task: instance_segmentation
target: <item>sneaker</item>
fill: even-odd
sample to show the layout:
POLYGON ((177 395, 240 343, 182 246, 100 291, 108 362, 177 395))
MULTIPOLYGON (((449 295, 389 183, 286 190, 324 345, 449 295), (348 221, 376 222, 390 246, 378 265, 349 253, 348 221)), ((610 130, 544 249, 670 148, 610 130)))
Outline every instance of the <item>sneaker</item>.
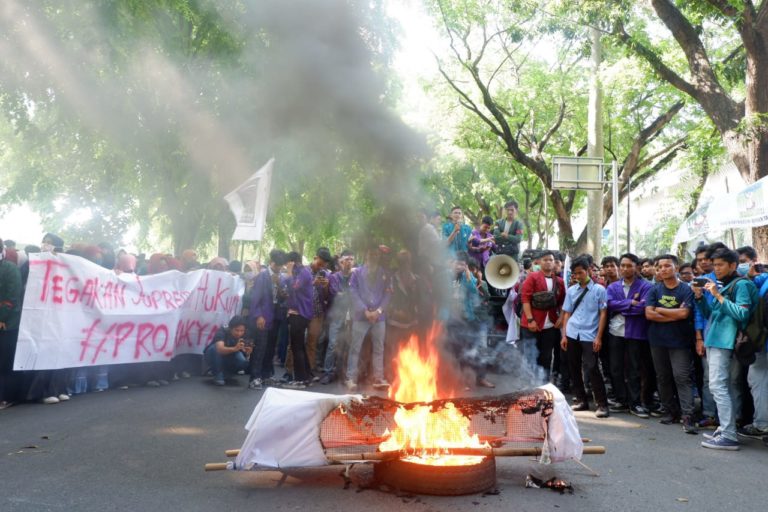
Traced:
POLYGON ((327 385, 334 381, 334 376, 331 374, 325 374, 319 381, 321 385, 327 385))
POLYGON ((304 381, 292 381, 290 382, 285 384, 282 386, 286 389, 292 389, 296 390, 300 389, 304 389, 307 387, 307 383, 304 381))
POLYGON ((320 377, 315 375, 315 376, 312 377, 311 382, 316 383, 320 381, 321 379, 320 377))
POLYGON ((239 370, 235 373, 237 373, 237 375, 245 375, 245 371, 243 370, 239 370))
POLYGON ((190 373, 186 371, 182 371, 180 374, 180 377, 184 379, 188 379, 192 376, 191 375, 190 373))
POLYGON ((129 386, 127 385, 122 385, 117 388, 120 390, 128 390, 129 388, 129 386))
POLYGON ((61 394, 57 396, 60 402, 68 401, 70 400, 70 396, 67 394, 61 394))
POLYGON ((720 450, 736 451, 740 449, 740 445, 738 441, 731 440, 721 435, 719 435, 712 439, 706 440, 701 443, 702 447, 713 449, 720 450))
POLYGON ((609 404, 608 410, 613 413, 626 413, 630 411, 630 409, 628 405, 618 402, 616 402, 614 406, 609 404))
POLYGON ((390 386, 389 382, 384 379, 379 379, 381 380, 376 380, 372 385, 374 389, 378 389, 382 390, 384 389, 388 389, 390 386))
POLYGON ((712 433, 708 433, 706 432, 702 434, 703 438, 706 440, 712 440, 720 436, 720 432, 721 431, 717 430, 712 433))
POLYGON ((630 408, 629 413, 639 418, 648 419, 650 416, 648 409, 643 406, 639 405, 635 405, 630 408))
POLYGON ((356 382, 350 379, 346 380, 344 384, 348 391, 352 392, 356 391, 358 386, 356 382))
POLYGON ((218 373, 214 378, 213 383, 214 385, 219 386, 223 386, 226 384, 223 373, 218 373))
POLYGON ((43 399, 42 402, 44 404, 57 404, 61 401, 55 396, 51 396, 43 399))
POLYGON ((589 406, 587 402, 580 402, 576 401, 571 407, 571 411, 587 411, 589 410, 589 406))
POLYGON ((685 433, 693 435, 697 435, 698 431, 695 424, 690 416, 683 416, 681 420, 682 428, 685 433))
POLYGON ((658 418, 662 418, 668 415, 670 415, 669 411, 663 406, 660 405, 659 407, 650 411, 650 416, 658 418))
POLYGON ((3 410, 8 408, 14 405, 14 402, 6 401, 0 401, 0 410, 3 410))
POLYGON ((162 379, 161 379, 157 381, 160 385, 161 386, 168 386, 170 384, 169 381, 162 379))
POLYGON ((680 422, 680 417, 672 415, 673 414, 666 414, 666 415, 660 418, 659 423, 666 425, 675 424, 680 422))
POLYGON ((598 406, 595 412, 595 417, 600 418, 605 418, 609 417, 609 411, 608 407, 604 406, 598 406))
POLYGON ((719 423, 716 418, 710 416, 702 419, 697 422, 697 426, 700 428, 711 429, 715 429, 719 427, 719 423))
POLYGON ((262 381, 260 378, 256 378, 252 380, 248 383, 248 388, 252 390, 263 390, 262 381))
POLYGON ((172 379, 172 381, 178 381, 180 378, 178 373, 174 373, 172 379))
POLYGON ((153 380, 146 382, 146 386, 149 387, 159 387, 160 385, 160 383, 156 380, 153 380))
POLYGON ((768 430, 759 429, 752 424, 748 424, 738 430, 737 432, 739 436, 751 438, 760 440, 768 434, 768 430))
POLYGON ((293 377, 291 374, 287 373, 286 373, 281 377, 280 382, 282 384, 286 384, 293 381, 293 377))

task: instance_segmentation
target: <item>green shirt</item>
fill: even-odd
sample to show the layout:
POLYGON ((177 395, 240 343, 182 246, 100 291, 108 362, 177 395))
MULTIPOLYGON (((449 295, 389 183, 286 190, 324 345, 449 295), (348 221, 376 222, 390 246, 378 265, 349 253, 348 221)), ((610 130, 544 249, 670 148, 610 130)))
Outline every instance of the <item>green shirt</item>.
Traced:
POLYGON ((4 323, 6 330, 17 330, 19 327, 21 312, 21 293, 22 287, 20 271, 14 263, 3 259, 0 263, 0 322, 4 323))

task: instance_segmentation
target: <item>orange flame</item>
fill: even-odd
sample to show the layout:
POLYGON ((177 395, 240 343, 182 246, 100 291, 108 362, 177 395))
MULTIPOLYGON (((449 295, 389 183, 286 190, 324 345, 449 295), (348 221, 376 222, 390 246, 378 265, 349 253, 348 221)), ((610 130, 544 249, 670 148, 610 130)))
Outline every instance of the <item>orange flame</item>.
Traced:
MULTIPOLYGON (((441 409, 433 412, 429 405, 415 405, 407 408, 400 405, 394 416, 396 427, 390 432, 385 432, 389 437, 378 446, 381 451, 403 451, 410 454, 404 459, 413 462, 431 465, 470 465, 479 463, 483 457, 446 455, 445 448, 488 447, 487 443, 481 443, 477 435, 469 435, 470 420, 466 417, 449 402, 441 409)), ((419 340, 415 335, 400 349, 396 361, 396 376, 388 397, 402 403, 430 402, 438 398, 437 375, 439 360, 434 341, 438 332, 434 328, 427 339, 426 354, 422 356, 419 340)))

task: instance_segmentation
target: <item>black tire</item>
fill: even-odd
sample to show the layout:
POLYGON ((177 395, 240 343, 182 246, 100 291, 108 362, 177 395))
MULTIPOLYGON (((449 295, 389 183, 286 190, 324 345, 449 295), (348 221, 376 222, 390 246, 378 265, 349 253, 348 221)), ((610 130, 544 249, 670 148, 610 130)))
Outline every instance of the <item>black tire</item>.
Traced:
POLYGON ((483 492, 494 488, 496 484, 496 475, 495 458, 486 456, 479 464, 463 466, 437 466, 425 465, 399 460, 381 462, 376 464, 374 468, 374 474, 377 481, 399 490, 418 494, 439 495, 463 495, 483 492))

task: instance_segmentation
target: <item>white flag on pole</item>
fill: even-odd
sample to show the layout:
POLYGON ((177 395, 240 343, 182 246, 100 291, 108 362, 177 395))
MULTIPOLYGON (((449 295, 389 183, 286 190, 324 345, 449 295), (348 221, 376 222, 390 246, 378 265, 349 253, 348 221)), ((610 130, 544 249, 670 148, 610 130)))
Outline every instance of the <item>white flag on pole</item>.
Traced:
POLYGON ((262 240, 267 215, 274 158, 271 158, 262 168, 236 189, 228 194, 224 198, 228 203, 237 223, 232 240, 258 241, 262 240))

